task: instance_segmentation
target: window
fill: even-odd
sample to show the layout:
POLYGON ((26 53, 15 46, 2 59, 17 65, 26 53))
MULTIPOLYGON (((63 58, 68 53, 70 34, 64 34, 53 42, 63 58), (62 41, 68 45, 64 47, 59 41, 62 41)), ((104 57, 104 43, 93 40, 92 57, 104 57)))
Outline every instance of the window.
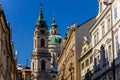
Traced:
POLYGON ((100 49, 100 52, 103 65, 102 63, 103 67, 106 63, 105 54, 105 47, 102 45, 100 49))
POLYGON ((94 35, 94 45, 97 44, 97 43, 99 39, 99 34, 98 29, 94 35))
POLYGON ((98 54, 97 59, 97 65, 101 64, 100 63, 100 58, 98 54))
POLYGON ((99 32, 97 32, 97 43, 99 39, 99 32))
POLYGON ((41 62, 41 70, 45 71, 45 61, 43 59, 41 62))
POLYGON ((108 55, 109 53, 109 59, 112 59, 112 54, 111 50, 111 46, 110 44, 108 48, 109 52, 108 55))
POLYGON ((35 39, 35 49, 37 47, 36 44, 37 44, 35 39))
POLYGON ((90 65, 93 61, 93 56, 91 56, 90 59, 90 65))
POLYGON ((105 28, 103 24, 102 29, 102 38, 105 34, 105 28))
POLYGON ((32 65, 33 65, 33 71, 34 69, 34 61, 32 65))
POLYGON ((84 68, 84 61, 82 64, 82 71, 84 68))
POLYGON ((108 63, 108 52, 106 48, 105 53, 106 63, 108 63))
POLYGON ((45 34, 45 30, 41 30, 41 32, 40 30, 41 34, 45 34))
POLYGON ((116 52, 116 56, 120 55, 119 54, 119 44, 118 35, 116 35, 115 38, 115 42, 116 52))
POLYGON ((114 20, 116 20, 118 15, 117 11, 117 7, 115 7, 114 10, 114 20))
POLYGON ((107 20, 107 25, 108 31, 109 31, 111 27, 110 23, 110 19, 107 20))
POLYGON ((95 34, 94 36, 94 44, 98 43, 97 42, 97 38, 95 34))
POLYGON ((41 47, 45 47, 45 41, 42 37, 41 42, 41 47))
POLYGON ((94 58, 94 67, 96 71, 97 68, 97 58, 94 58))
POLYGON ((86 63, 86 68, 89 64, 89 60, 87 58, 86 63))

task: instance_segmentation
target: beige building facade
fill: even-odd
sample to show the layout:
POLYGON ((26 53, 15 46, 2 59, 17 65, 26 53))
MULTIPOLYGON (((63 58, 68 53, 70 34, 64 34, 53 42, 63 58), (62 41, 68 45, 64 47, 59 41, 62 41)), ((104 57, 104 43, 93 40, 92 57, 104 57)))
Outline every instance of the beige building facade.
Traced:
POLYGON ((0 80, 16 80, 17 72, 16 63, 14 59, 14 54, 15 56, 14 51, 14 50, 13 47, 14 49, 13 42, 11 42, 11 32, 10 25, 7 23, 4 12, 1 5, 0 6, 0 80))
POLYGON ((58 71, 57 80, 78 80, 75 78, 79 78, 78 77, 76 74, 76 70, 75 72, 76 64, 75 66, 76 63, 74 62, 77 62, 76 59, 77 61, 75 51, 76 51, 75 48, 75 33, 77 26, 77 24, 75 24, 73 25, 69 28, 68 33, 64 38, 63 41, 62 48, 59 58, 57 62, 58 66, 58 71))
POLYGON ((82 53, 81 51, 79 62, 80 60, 80 66, 81 70, 80 68, 81 73, 80 71, 81 76, 81 80, 93 80, 93 61, 92 48, 91 41, 89 37, 83 37, 82 46, 82 53))
POLYGON ((31 77, 31 69, 27 64, 22 70, 22 76, 23 80, 32 80, 31 77))
POLYGON ((68 28, 68 32, 67 33, 63 39, 63 42, 61 48, 61 52, 57 62, 58 66, 58 71, 57 80, 81 80, 81 75, 80 77, 81 72, 80 74, 81 71, 80 66, 81 68, 80 61, 80 54, 82 50, 82 45, 81 47, 83 37, 86 36, 86 37, 90 36, 89 31, 89 30, 95 21, 95 18, 90 19, 87 23, 86 21, 85 23, 78 26, 76 23, 72 25, 72 26, 68 28))
POLYGON ((23 67, 21 66, 23 65, 19 64, 17 66, 17 79, 15 80, 31 80, 31 68, 27 65, 23 67))

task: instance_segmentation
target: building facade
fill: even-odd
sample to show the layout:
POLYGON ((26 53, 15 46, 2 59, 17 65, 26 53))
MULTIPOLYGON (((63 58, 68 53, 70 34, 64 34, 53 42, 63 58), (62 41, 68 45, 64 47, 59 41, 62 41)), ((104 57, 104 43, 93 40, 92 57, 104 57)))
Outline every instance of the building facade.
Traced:
POLYGON ((18 64, 17 67, 17 79, 15 80, 23 80, 22 73, 22 69, 23 69, 21 64, 18 64))
POLYGON ((82 46, 82 51, 80 55, 80 61, 79 59, 80 63, 81 68, 80 66, 81 70, 80 68, 81 73, 80 71, 81 76, 81 80, 93 80, 93 59, 92 50, 91 39, 88 37, 83 37, 82 46))
MULTIPOLYGON (((120 51, 119 44, 120 46, 119 39, 120 39, 119 35, 120 27, 119 29, 120 23, 120 10, 119 12, 120 6, 120 1, 118 0, 98 0, 99 6, 98 15, 96 17, 96 21, 92 26, 89 31, 91 35, 91 50, 89 47, 87 51, 85 47, 89 46, 89 44, 85 45, 82 45, 82 51, 80 55, 80 62, 83 62, 79 65, 81 65, 81 79, 84 80, 91 80, 90 75, 92 75, 92 79, 95 80, 118 80, 120 79, 119 74, 120 76, 120 59, 119 54, 120 56, 120 51), (88 73, 87 69, 89 69, 91 71, 89 75, 86 73, 88 73), (93 61, 92 62, 92 57, 93 57, 93 61), (91 57, 90 59, 90 55, 92 55, 91 57), (88 55, 86 54, 89 53, 88 55), (90 64, 91 61, 92 63, 90 64), (85 77, 87 76, 88 78, 85 77), (87 66, 88 65, 90 66, 87 66)), ((87 38, 84 39, 87 40, 87 38)), ((83 42, 84 44, 84 41, 83 42)))
POLYGON ((116 10, 120 8, 119 5, 120 7, 120 1, 116 0, 107 0, 109 1, 101 0, 97 1, 99 2, 99 9, 97 17, 96 16, 97 21, 96 22, 90 30, 91 36, 92 34, 91 40, 92 38, 92 44, 93 50, 92 55, 93 53, 94 67, 93 65, 94 71, 94 80, 119 80, 120 78, 118 75, 120 75, 120 68, 119 64, 120 66, 119 59, 119 43, 118 38, 119 26, 118 28, 120 16, 120 11, 116 10))
POLYGON ((62 49, 59 57, 57 62, 58 66, 58 69, 57 80, 80 80, 75 78, 79 76, 76 76, 75 72, 76 64, 75 66, 76 59, 75 54, 76 56, 75 51, 76 51, 75 48, 75 33, 77 26, 77 24, 72 25, 69 29, 68 32, 64 38, 63 41, 62 45, 62 49))
POLYGON ((22 79, 25 80, 31 80, 31 69, 27 64, 22 70, 22 79))
POLYGON ((16 80, 17 72, 16 63, 14 59, 14 54, 15 56, 13 42, 11 42, 11 32, 10 25, 7 23, 4 12, 0 4, 0 80, 16 80))
POLYGON ((113 0, 112 5, 111 3, 112 8, 111 6, 112 12, 112 22, 113 30, 112 28, 113 32, 113 41, 114 51, 114 55, 113 59, 114 61, 114 65, 112 66, 114 66, 113 70, 113 74, 114 74, 116 80, 119 80, 120 78, 119 74, 120 76, 120 10, 119 12, 120 6, 120 1, 118 0, 113 0))
POLYGON ((80 61, 80 56, 79 56, 82 50, 82 45, 81 47, 83 37, 86 36, 88 37, 89 35, 90 37, 89 30, 95 21, 95 18, 93 18, 91 19, 87 22, 85 22, 85 23, 78 26, 76 23, 72 25, 72 26, 68 28, 68 32, 67 33, 63 39, 63 42, 61 48, 61 52, 57 62, 58 66, 58 71, 57 80, 80 80, 81 78, 80 74, 81 71, 80 66, 81 68, 80 61))

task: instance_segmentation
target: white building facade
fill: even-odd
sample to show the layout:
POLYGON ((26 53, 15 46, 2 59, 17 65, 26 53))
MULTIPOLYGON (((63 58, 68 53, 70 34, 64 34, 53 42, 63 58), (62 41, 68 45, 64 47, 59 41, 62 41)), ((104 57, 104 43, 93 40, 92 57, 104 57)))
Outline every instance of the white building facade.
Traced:
POLYGON ((99 4, 99 9, 98 14, 96 18, 97 21, 96 22, 90 30, 91 36, 92 34, 91 40, 92 38, 93 55, 94 65, 93 69, 94 67, 94 80, 120 80, 120 76, 119 78, 120 72, 120 59, 119 54, 120 56, 119 47, 119 41, 120 37, 119 39, 120 33, 119 35, 120 28, 119 30, 120 21, 119 23, 120 17, 120 10, 119 12, 120 6, 120 1, 118 0, 98 0, 99 4))

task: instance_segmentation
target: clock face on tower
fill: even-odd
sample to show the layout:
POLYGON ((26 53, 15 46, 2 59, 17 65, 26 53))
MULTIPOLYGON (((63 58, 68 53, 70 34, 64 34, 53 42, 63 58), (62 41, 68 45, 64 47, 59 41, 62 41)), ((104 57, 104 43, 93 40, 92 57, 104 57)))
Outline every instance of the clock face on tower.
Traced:
POLYGON ((41 34, 45 34, 45 30, 40 30, 41 34))

